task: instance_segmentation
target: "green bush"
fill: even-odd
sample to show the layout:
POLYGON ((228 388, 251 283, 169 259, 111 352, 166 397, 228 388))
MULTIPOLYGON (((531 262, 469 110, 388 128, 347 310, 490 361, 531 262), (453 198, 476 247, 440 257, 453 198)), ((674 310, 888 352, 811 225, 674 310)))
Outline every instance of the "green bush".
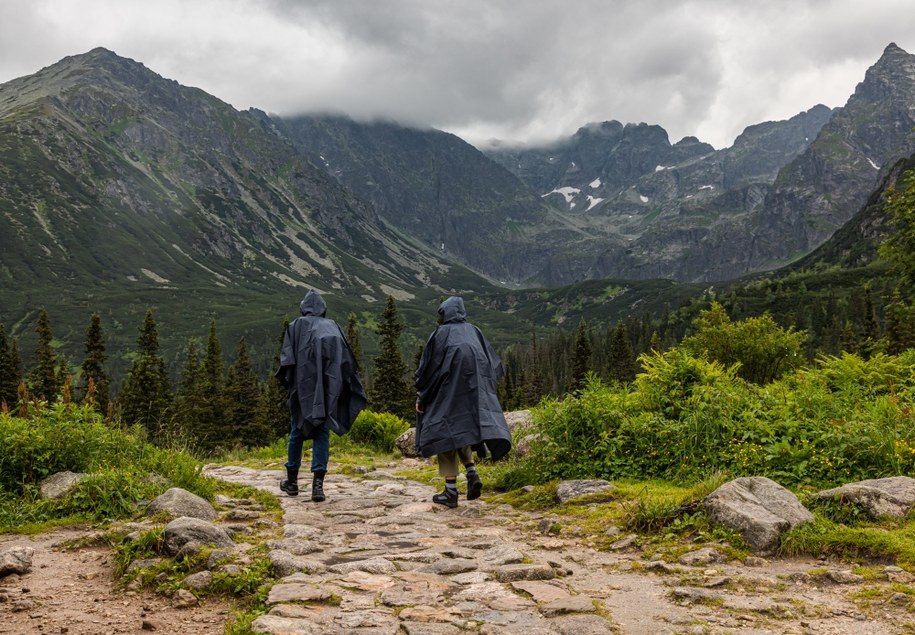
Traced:
POLYGON ((787 486, 829 486, 862 479, 915 473, 915 353, 908 352, 896 357, 876 355, 867 361, 853 355, 822 359, 816 367, 795 371, 763 386, 747 382, 738 377, 734 369, 696 357, 680 349, 642 357, 643 372, 632 386, 603 386, 593 377, 579 394, 545 401, 533 411, 537 437, 523 466, 514 469, 542 483, 558 478, 667 479, 677 482, 695 482, 718 472, 732 476, 765 475, 787 486))
POLYGON ((379 413, 363 410, 357 418, 347 436, 354 442, 365 445, 384 452, 392 452, 395 448, 395 440, 409 428, 410 424, 398 416, 388 413, 379 413))
POLYGON ((201 475, 202 464, 185 452, 158 448, 147 443, 143 430, 137 427, 126 430, 110 425, 92 408, 60 403, 49 405, 41 403, 26 418, 0 412, 0 439, 4 440, 0 460, 0 529, 72 517, 100 521, 127 516, 134 512, 138 501, 155 497, 169 487, 177 486, 212 499, 217 483, 201 475), (57 500, 40 499, 39 484, 47 477, 62 470, 90 474, 67 497, 57 500))

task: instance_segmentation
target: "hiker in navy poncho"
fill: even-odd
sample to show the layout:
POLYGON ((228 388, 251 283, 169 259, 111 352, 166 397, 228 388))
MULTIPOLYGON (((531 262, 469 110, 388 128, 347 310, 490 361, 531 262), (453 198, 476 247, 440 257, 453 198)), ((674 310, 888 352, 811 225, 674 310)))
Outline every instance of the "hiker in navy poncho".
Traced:
POLYGON ((301 316, 289 324, 285 332, 280 357, 280 366, 276 375, 289 392, 289 403, 291 414, 290 432, 287 450, 287 478, 280 481, 280 488, 290 496, 298 495, 297 477, 302 460, 302 449, 305 439, 312 439, 312 501, 324 501, 323 483, 329 458, 329 436, 331 431, 341 436, 347 432, 366 403, 366 396, 358 375, 355 357, 341 329, 335 321, 325 318, 326 304, 318 292, 312 289, 308 291, 300 305, 301 316))
POLYGON ((500 359, 479 329, 466 321, 466 313, 462 298, 453 296, 443 301, 438 310, 442 323, 432 334, 426 344, 416 374, 417 403, 416 408, 418 413, 416 434, 417 450, 423 456, 437 455, 440 476, 445 477, 446 489, 433 497, 433 501, 453 508, 457 506, 458 496, 456 481, 460 460, 467 472, 467 498, 471 500, 480 497, 482 486, 472 455, 473 449, 482 457, 488 453, 497 460, 511 449, 511 435, 497 397, 496 380, 505 373, 500 359))

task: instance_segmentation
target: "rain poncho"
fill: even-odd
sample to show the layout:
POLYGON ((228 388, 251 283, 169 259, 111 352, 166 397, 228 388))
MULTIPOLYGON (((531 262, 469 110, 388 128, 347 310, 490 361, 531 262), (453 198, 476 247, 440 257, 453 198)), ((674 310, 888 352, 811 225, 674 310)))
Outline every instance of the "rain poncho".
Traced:
POLYGON ((469 446, 485 457, 487 451, 496 460, 505 455, 511 448, 511 435, 497 397, 496 380, 505 373, 500 359, 479 329, 466 321, 466 313, 462 299, 458 297, 449 297, 438 308, 444 322, 432 334, 426 344, 416 374, 417 398, 424 411, 417 419, 416 441, 419 454, 426 457, 469 446))
POLYGON ((289 406, 295 424, 302 429, 307 439, 312 437, 317 429, 325 427, 339 435, 347 433, 366 402, 366 396, 356 369, 356 361, 341 329, 335 321, 325 318, 326 305, 318 291, 309 290, 300 304, 301 316, 290 323, 286 330, 280 356, 280 366, 276 375, 289 392, 289 406))

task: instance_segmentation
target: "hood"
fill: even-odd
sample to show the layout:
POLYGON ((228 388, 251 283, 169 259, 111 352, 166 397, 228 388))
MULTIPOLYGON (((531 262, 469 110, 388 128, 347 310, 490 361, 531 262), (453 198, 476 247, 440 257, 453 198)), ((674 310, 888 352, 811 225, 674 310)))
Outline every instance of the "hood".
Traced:
POLYGON ((442 316, 442 320, 445 324, 449 323, 462 322, 466 320, 466 312, 462 298, 455 296, 451 296, 442 302, 438 309, 438 313, 442 316))
POLYGON ((305 316, 312 315, 320 317, 324 317, 326 313, 326 304, 320 294, 315 289, 310 289, 301 302, 299 307, 302 315, 305 316))

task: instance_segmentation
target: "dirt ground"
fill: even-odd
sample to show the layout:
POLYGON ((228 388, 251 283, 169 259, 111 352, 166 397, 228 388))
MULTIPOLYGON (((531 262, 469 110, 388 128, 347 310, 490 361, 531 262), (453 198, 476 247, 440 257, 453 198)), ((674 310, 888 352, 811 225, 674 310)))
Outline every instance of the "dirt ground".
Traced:
POLYGON ((0 578, 0 633, 21 635, 65 633, 69 635, 103 635, 145 633, 161 633, 191 635, 222 635, 225 623, 231 618, 232 608, 224 602, 208 599, 194 606, 180 609, 172 599, 147 591, 133 591, 121 589, 114 578, 114 564, 110 549, 104 546, 89 546, 76 549, 64 548, 73 540, 89 536, 94 532, 85 528, 71 528, 33 536, 0 535, 0 552, 16 545, 30 546, 35 549, 31 571, 23 576, 11 575, 0 578))

